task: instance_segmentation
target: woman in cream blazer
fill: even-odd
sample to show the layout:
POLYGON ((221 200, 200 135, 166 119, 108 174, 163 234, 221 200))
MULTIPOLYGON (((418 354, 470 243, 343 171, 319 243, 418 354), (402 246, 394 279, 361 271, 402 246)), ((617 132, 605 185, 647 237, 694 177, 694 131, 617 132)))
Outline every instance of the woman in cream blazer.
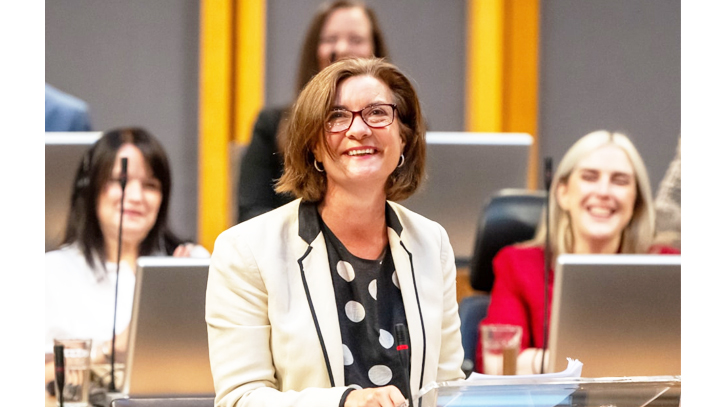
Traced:
MULTIPOLYGON (((222 405, 235 405, 230 400, 243 400, 242 406, 337 406, 344 391, 342 346, 326 248, 313 205, 296 201, 234 227, 221 234, 214 247, 207 294, 207 320, 209 328, 210 355, 218 399, 222 405)), ((463 359, 456 299, 454 256, 446 233, 441 226, 389 201, 387 209, 393 223, 387 231, 402 292, 410 337, 411 363, 410 384, 414 393, 429 382, 463 378, 461 367, 463 359)))
MULTIPOLYGON (((422 120, 415 93, 399 94, 402 85, 410 92, 413 87, 395 67, 380 60, 344 60, 326 68, 302 93, 291 118, 293 125, 300 107, 312 103, 306 99, 326 90, 332 94, 337 87, 338 102, 347 109, 363 109, 352 114, 345 140, 333 131, 328 140, 332 151, 334 142, 362 144, 370 157, 364 158, 367 172, 364 177, 355 178, 355 161, 349 157, 337 158, 347 166, 341 171, 329 152, 325 155, 312 144, 307 151, 315 155, 311 175, 325 180, 319 196, 304 197, 316 180, 301 181, 301 198, 229 229, 218 237, 212 255, 207 292, 206 320, 208 325, 210 358, 216 391, 216 404, 220 406, 297 406, 400 405, 405 400, 396 386, 361 388, 346 383, 345 370, 347 362, 330 262, 330 247, 324 227, 328 227, 350 251, 360 252, 345 233, 379 223, 381 235, 363 238, 364 249, 381 237, 382 243, 369 252, 376 254, 382 249, 391 255, 409 333, 410 367, 408 382, 414 400, 422 387, 430 382, 463 379, 461 367, 463 358, 456 298, 454 255, 446 232, 440 225, 385 199, 379 203, 366 201, 354 211, 339 198, 346 193, 335 182, 384 187, 385 178, 377 175, 378 167, 388 176, 406 179, 404 162, 410 166, 417 177, 421 177, 425 154, 422 120), (359 100, 345 96, 363 94, 372 87, 373 103, 381 94, 403 106, 395 116, 378 120, 367 99, 359 100), (344 207, 345 227, 326 211, 344 207), (399 137, 395 131, 406 125, 405 135, 399 137), (366 211, 371 206, 374 218, 369 222, 366 211), (402 123, 393 127, 389 122, 395 120, 402 123)), ((402 182, 406 192, 389 192, 375 195, 375 190, 362 189, 356 199, 364 201, 367 196, 407 197, 417 186, 418 180, 402 182)), ((292 132, 287 153, 305 157, 304 147, 296 152, 292 132)), ((297 165, 286 155, 286 173, 297 165)), ((320 106, 324 113, 332 106, 320 106)), ((327 121, 326 128, 336 130, 327 121)), ((283 175, 280 186, 287 181, 283 175)))

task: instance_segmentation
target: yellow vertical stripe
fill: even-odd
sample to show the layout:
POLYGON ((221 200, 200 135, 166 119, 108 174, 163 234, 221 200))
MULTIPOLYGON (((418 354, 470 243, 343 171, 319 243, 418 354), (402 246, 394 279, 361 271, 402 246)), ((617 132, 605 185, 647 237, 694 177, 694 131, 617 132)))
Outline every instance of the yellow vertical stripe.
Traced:
POLYGON ((529 162, 528 175, 528 187, 533 188, 537 186, 538 158, 537 117, 538 113, 538 64, 539 0, 468 0, 467 84, 466 105, 466 130, 480 132, 524 132, 532 135, 534 139, 529 162))
POLYGON ((538 113, 538 53, 539 7, 538 0, 507 0, 505 12, 504 81, 503 131, 510 132, 524 132, 532 135, 534 139, 529 161, 528 176, 528 186, 534 189, 537 185, 537 175, 541 166, 538 159, 537 117, 538 113))
POLYGON ((232 0, 202 0, 200 4, 200 67, 199 118, 198 243, 211 251, 215 240, 219 233, 228 227, 228 209, 229 191, 228 186, 229 166, 227 148, 231 138, 232 88, 232 54, 233 8, 232 0))
POLYGON ((466 130, 480 132, 497 132, 502 130, 502 119, 503 65, 503 46, 504 0, 468 0, 467 76, 466 115, 466 130))
POLYGON ((230 164, 238 158, 230 155, 239 153, 234 144, 248 144, 256 115, 263 104, 266 24, 266 0, 202 0, 200 12, 200 67, 199 170, 198 223, 198 242, 211 251, 216 236, 233 224, 236 216, 233 197, 236 185, 233 185, 234 173, 239 169, 230 164))
POLYGON ((244 0, 238 3, 237 18, 237 46, 235 51, 236 65, 235 120, 234 140, 238 143, 245 144, 251 140, 251 133, 255 118, 264 102, 264 83, 266 20, 266 13, 265 0, 244 0))

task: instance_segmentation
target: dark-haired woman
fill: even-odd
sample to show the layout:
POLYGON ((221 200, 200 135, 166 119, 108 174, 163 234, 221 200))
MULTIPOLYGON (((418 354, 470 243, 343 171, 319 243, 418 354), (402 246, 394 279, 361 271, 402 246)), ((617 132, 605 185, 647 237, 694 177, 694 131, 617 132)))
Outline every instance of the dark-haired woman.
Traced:
POLYGON ((46 380, 48 375, 48 355, 53 352, 53 338, 92 338, 94 345, 94 357, 99 360, 108 350, 112 334, 116 280, 118 278, 117 351, 123 351, 125 332, 131 317, 137 257, 154 255, 163 256, 208 257, 209 253, 203 247, 183 242, 170 231, 167 224, 171 179, 169 163, 161 144, 150 134, 141 128, 123 128, 106 132, 90 149, 81 163, 75 179, 71 205, 63 246, 45 254, 46 304, 45 352, 46 356, 46 380), (119 179, 121 174, 121 160, 127 157, 127 180, 124 197, 120 268, 116 276, 122 189, 119 179))
MULTIPOLYGON (((362 2, 351 0, 339 0, 323 3, 310 24, 302 48, 297 77, 296 94, 298 94, 310 79, 334 60, 350 57, 387 57, 387 51, 382 33, 373 10, 362 2)), ((241 162, 237 194, 238 214, 238 221, 241 222, 294 200, 291 194, 274 192, 275 181, 281 177, 283 168, 281 125, 288 113, 289 107, 268 107, 260 112, 255 124, 251 141, 241 162)))

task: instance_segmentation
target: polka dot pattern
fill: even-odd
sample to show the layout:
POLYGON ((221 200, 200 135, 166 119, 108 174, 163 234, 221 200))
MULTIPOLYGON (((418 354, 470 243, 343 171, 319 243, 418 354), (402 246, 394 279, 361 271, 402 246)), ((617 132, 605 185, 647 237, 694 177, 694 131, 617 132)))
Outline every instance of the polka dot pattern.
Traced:
POLYGON ((322 221, 322 228, 328 255, 342 342, 342 361, 344 365, 344 382, 346 386, 359 389, 391 385, 403 390, 407 385, 407 380, 400 365, 400 360, 395 348, 393 329, 396 323, 406 323, 406 316, 394 261, 389 247, 376 259, 362 259, 351 254, 322 221))
POLYGON ((343 278, 346 282, 350 282, 354 280, 355 276, 355 272, 352 265, 345 261, 339 261, 337 264, 337 271, 341 278, 343 278))
POLYGON ((369 369, 368 374, 370 381, 379 386, 383 386, 389 383, 392 378, 392 370, 388 366, 380 365, 376 365, 369 369))
POLYGON ((368 290, 370 294, 373 299, 377 300, 377 279, 373 279, 368 286, 368 290))
POLYGON ((365 317, 365 310, 362 304, 356 301, 349 301, 345 306, 345 313, 349 320, 356 323, 361 322, 365 317))
POLYGON ((383 329, 379 329, 379 341, 382 346, 387 349, 391 348, 394 344, 394 340, 393 335, 389 332, 383 329))
POLYGON ((342 346, 343 350, 343 363, 346 367, 347 366, 351 365, 354 361, 353 355, 347 345, 343 344, 342 346))

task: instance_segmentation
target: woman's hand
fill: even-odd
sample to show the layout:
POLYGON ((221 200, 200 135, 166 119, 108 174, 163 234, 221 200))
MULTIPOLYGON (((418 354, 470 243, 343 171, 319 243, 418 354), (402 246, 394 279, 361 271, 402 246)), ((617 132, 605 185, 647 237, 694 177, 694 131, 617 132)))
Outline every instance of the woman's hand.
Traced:
POLYGON ((173 257, 189 257, 191 256, 191 252, 194 247, 194 243, 184 243, 186 244, 181 244, 175 249, 173 253, 173 257))
POLYGON ((384 387, 363 389, 355 390, 349 393, 345 401, 344 407, 395 407, 403 405, 406 400, 398 388, 392 385, 389 385, 384 387))
MULTIPOLYGON (((534 374, 541 374, 541 364, 542 348, 527 348, 518 355, 517 362, 517 375, 534 374)), ((548 364, 549 358, 549 350, 547 349, 545 353, 545 368, 548 364)))
MULTIPOLYGON (((92 347, 91 356, 91 364, 106 364, 110 362, 110 357, 112 352, 113 340, 109 340, 101 343, 94 343, 92 347)), ((116 363, 123 363, 125 360, 129 334, 129 329, 128 327, 123 331, 116 334, 115 351, 114 359, 116 363)))

